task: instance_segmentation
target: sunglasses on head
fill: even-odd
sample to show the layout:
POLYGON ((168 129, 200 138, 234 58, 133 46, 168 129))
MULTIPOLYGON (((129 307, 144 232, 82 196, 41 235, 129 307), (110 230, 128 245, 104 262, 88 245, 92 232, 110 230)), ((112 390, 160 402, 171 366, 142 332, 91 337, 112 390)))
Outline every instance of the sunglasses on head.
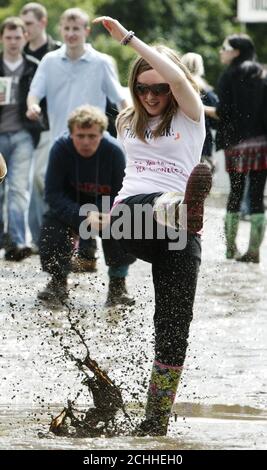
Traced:
POLYGON ((137 95, 142 96, 148 94, 150 91, 153 95, 157 96, 161 96, 166 95, 170 92, 170 88, 169 84, 165 83, 154 84, 150 85, 140 83, 136 83, 135 88, 134 88, 137 95))

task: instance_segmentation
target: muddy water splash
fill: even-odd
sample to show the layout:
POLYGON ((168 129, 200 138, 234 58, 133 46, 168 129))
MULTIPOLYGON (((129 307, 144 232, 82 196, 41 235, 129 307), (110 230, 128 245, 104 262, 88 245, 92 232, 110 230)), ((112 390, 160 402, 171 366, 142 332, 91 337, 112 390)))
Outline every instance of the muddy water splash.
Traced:
POLYGON ((127 428, 128 434, 132 427, 132 423, 130 417, 126 411, 121 392, 117 385, 109 377, 105 371, 101 369, 95 360, 91 359, 89 350, 83 334, 78 327, 78 319, 75 323, 71 317, 72 310, 70 303, 63 303, 68 311, 67 316, 70 326, 70 330, 76 334, 86 352, 86 357, 82 360, 74 356, 69 347, 63 344, 62 335, 60 341, 65 357, 71 359, 84 376, 81 385, 86 386, 93 399, 94 406, 83 412, 75 408, 75 401, 80 396, 80 391, 77 392, 77 397, 73 400, 68 400, 68 405, 61 411, 59 415, 52 419, 50 426, 49 431, 59 436, 86 437, 96 437, 103 436, 112 437, 123 434, 127 428), (116 416, 120 409, 123 413, 124 417, 127 421, 124 420, 124 427, 120 426, 116 416))

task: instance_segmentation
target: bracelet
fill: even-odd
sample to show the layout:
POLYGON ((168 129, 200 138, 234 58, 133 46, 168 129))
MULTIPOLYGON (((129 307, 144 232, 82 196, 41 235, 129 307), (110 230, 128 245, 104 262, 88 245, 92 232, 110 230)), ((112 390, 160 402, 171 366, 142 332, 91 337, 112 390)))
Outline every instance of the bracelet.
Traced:
POLYGON ((132 31, 128 31, 126 35, 124 36, 120 42, 121 45, 125 45, 126 46, 132 39, 135 35, 136 34, 132 31))

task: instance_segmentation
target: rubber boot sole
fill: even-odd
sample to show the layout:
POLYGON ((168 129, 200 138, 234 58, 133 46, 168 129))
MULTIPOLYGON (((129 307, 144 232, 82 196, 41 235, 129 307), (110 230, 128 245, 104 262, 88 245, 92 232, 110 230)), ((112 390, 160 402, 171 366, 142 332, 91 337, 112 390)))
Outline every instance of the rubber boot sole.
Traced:
MULTIPOLYGON (((187 205, 187 228, 188 232, 195 233, 199 232, 202 228, 203 224, 204 206, 204 202, 210 191, 212 186, 212 175, 210 170, 207 165, 203 164, 198 164, 193 170, 188 180, 187 184, 184 198, 183 203, 187 205)), ((179 205, 177 209, 179 210, 179 205)))

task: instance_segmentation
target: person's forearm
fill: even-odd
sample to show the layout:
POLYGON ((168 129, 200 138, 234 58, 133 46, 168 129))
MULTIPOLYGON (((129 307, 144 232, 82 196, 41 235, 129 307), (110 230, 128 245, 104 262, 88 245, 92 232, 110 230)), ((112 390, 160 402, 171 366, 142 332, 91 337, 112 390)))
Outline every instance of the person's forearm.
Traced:
POLYGON ((27 100, 27 104, 28 108, 29 108, 34 105, 39 105, 40 100, 35 96, 31 95, 28 95, 27 100))
POLYGON ((132 48, 148 62, 151 66, 154 69, 165 79, 167 83, 173 84, 177 84, 185 80, 185 76, 184 72, 169 59, 166 55, 160 54, 152 47, 146 44, 141 40, 135 36, 134 36, 129 43, 128 46, 132 48))
POLYGON ((41 111, 41 109, 39 105, 39 101, 40 101, 36 96, 32 95, 29 94, 27 98, 27 109, 28 107, 26 114, 27 118, 31 120, 36 120, 39 118, 41 111))
POLYGON ((80 205, 63 193, 58 191, 52 192, 50 187, 48 192, 47 190, 45 199, 50 208, 57 216, 62 222, 71 227, 78 233, 80 224, 84 218, 79 215, 80 205))
POLYGON ((204 106, 205 115, 211 118, 213 118, 218 120, 219 118, 216 112, 216 107, 208 106, 204 106))

